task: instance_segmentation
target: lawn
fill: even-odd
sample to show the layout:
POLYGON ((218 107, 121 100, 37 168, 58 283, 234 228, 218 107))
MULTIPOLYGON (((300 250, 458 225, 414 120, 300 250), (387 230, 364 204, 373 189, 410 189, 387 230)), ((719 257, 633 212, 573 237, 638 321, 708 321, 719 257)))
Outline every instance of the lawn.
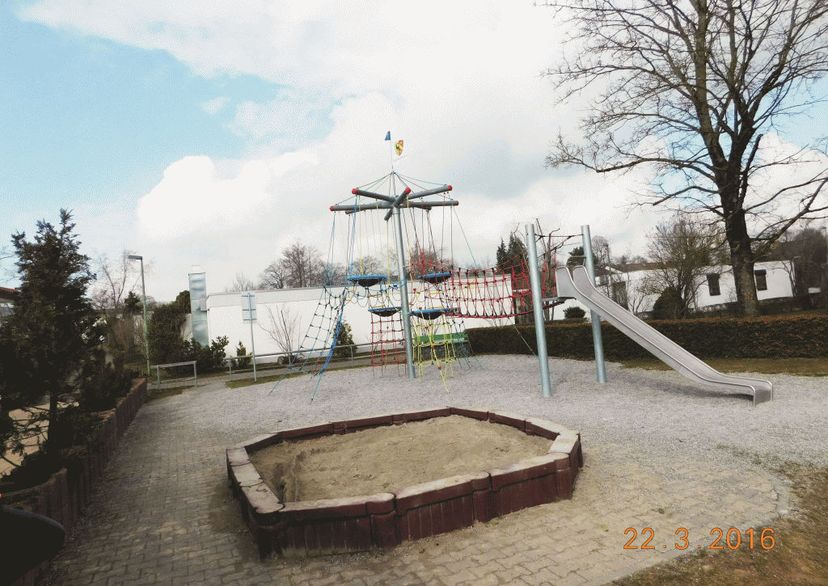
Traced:
MULTIPOLYGON (((784 358, 780 359, 768 358, 729 358, 725 359, 704 359, 712 367, 722 372, 739 373, 743 372, 773 374, 787 374, 799 376, 828 376, 828 358, 784 358)), ((654 358, 645 358, 643 359, 632 359, 619 361, 626 368, 641 368, 651 370, 670 370, 670 367, 654 358)))

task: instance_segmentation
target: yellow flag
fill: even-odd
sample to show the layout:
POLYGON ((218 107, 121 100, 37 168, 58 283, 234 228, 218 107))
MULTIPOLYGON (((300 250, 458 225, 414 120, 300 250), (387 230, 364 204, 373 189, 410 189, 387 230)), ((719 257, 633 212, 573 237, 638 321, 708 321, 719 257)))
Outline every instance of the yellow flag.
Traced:
POLYGON ((404 141, 401 139, 396 141, 394 148, 397 156, 401 156, 404 146, 404 141))

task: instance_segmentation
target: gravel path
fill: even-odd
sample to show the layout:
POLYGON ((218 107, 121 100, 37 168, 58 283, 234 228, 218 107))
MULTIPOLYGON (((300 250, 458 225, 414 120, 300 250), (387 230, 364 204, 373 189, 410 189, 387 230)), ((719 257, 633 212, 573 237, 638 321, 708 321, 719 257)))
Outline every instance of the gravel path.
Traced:
POLYGON ((690 385, 673 372, 647 371, 608 365, 609 385, 594 383, 594 363, 555 359, 550 361, 556 387, 551 399, 540 398, 536 361, 527 356, 488 356, 472 359, 470 369, 457 364, 445 385, 433 369, 411 382, 393 370, 360 369, 331 372, 323 378, 315 401, 310 402, 314 383, 306 377, 286 380, 275 386, 266 384, 231 390, 219 382, 145 405, 139 413, 110 466, 82 525, 56 562, 53 583, 357 583, 508 583, 599 584, 682 553, 672 547, 676 527, 690 528, 692 547, 709 543, 710 528, 768 525, 791 509, 787 484, 773 469, 784 461, 828 466, 828 379, 771 375, 776 399, 753 408, 750 399, 690 385), (529 509, 455 533, 411 543, 383 552, 302 560, 257 560, 252 542, 226 486, 223 448, 262 433, 317 422, 444 405, 487 407, 546 418, 581 432, 586 461, 572 500, 529 509), (660 547, 656 552, 623 551, 625 527, 654 527, 660 547))

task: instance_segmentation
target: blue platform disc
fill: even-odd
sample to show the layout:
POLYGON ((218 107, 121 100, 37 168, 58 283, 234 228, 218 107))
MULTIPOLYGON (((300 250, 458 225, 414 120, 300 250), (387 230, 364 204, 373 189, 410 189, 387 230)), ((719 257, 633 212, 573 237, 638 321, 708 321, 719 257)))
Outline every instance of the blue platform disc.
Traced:
POLYGON ((368 311, 376 315, 383 317, 389 317, 395 314, 400 311, 400 307, 380 307, 378 308, 369 308, 368 311))
POLYGON ((350 282, 355 283, 367 288, 387 280, 387 276, 382 274, 353 274, 347 276, 346 279, 350 282))
POLYGON ((427 309, 419 309, 411 311, 411 315, 424 319, 429 320, 433 320, 445 314, 447 310, 444 308, 431 308, 427 309))
POLYGON ((451 277, 451 272, 444 271, 442 272, 435 272, 427 273, 422 275, 418 275, 417 279, 433 284, 437 284, 445 281, 451 277))

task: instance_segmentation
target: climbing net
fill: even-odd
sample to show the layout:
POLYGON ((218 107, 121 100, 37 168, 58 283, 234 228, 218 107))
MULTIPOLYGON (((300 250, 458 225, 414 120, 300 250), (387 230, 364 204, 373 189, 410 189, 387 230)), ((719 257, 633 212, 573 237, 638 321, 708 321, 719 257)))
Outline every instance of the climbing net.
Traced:
MULTIPOLYGON (((345 229, 337 229, 338 214, 334 214, 326 266, 330 276, 297 354, 303 358, 298 363, 301 369, 321 376, 332 362, 344 324, 343 316, 347 305, 358 305, 370 313, 370 364, 376 367, 401 366, 406 360, 405 330, 402 315, 403 295, 400 272, 404 271, 409 284, 407 292, 411 319, 411 349, 416 368, 421 372, 428 367, 436 367, 444 381, 459 360, 469 361, 470 349, 465 327, 465 319, 511 320, 515 323, 532 312, 532 298, 526 249, 515 237, 517 254, 511 254, 511 263, 499 260, 497 268, 462 268, 454 264, 455 236, 464 240, 473 261, 474 256, 454 207, 457 202, 448 196, 451 187, 414 179, 392 171, 389 175, 354 189, 351 196, 331 207, 332 211, 345 212, 345 229), (376 200, 399 203, 400 233, 395 234, 388 205, 376 204, 376 200), (397 251, 401 246, 408 261, 406 266, 399 267, 397 251), (426 201, 416 199, 423 194, 439 197, 426 201)), ((542 295, 547 308, 557 303, 554 276, 557 247, 549 245, 540 260, 542 295)))

